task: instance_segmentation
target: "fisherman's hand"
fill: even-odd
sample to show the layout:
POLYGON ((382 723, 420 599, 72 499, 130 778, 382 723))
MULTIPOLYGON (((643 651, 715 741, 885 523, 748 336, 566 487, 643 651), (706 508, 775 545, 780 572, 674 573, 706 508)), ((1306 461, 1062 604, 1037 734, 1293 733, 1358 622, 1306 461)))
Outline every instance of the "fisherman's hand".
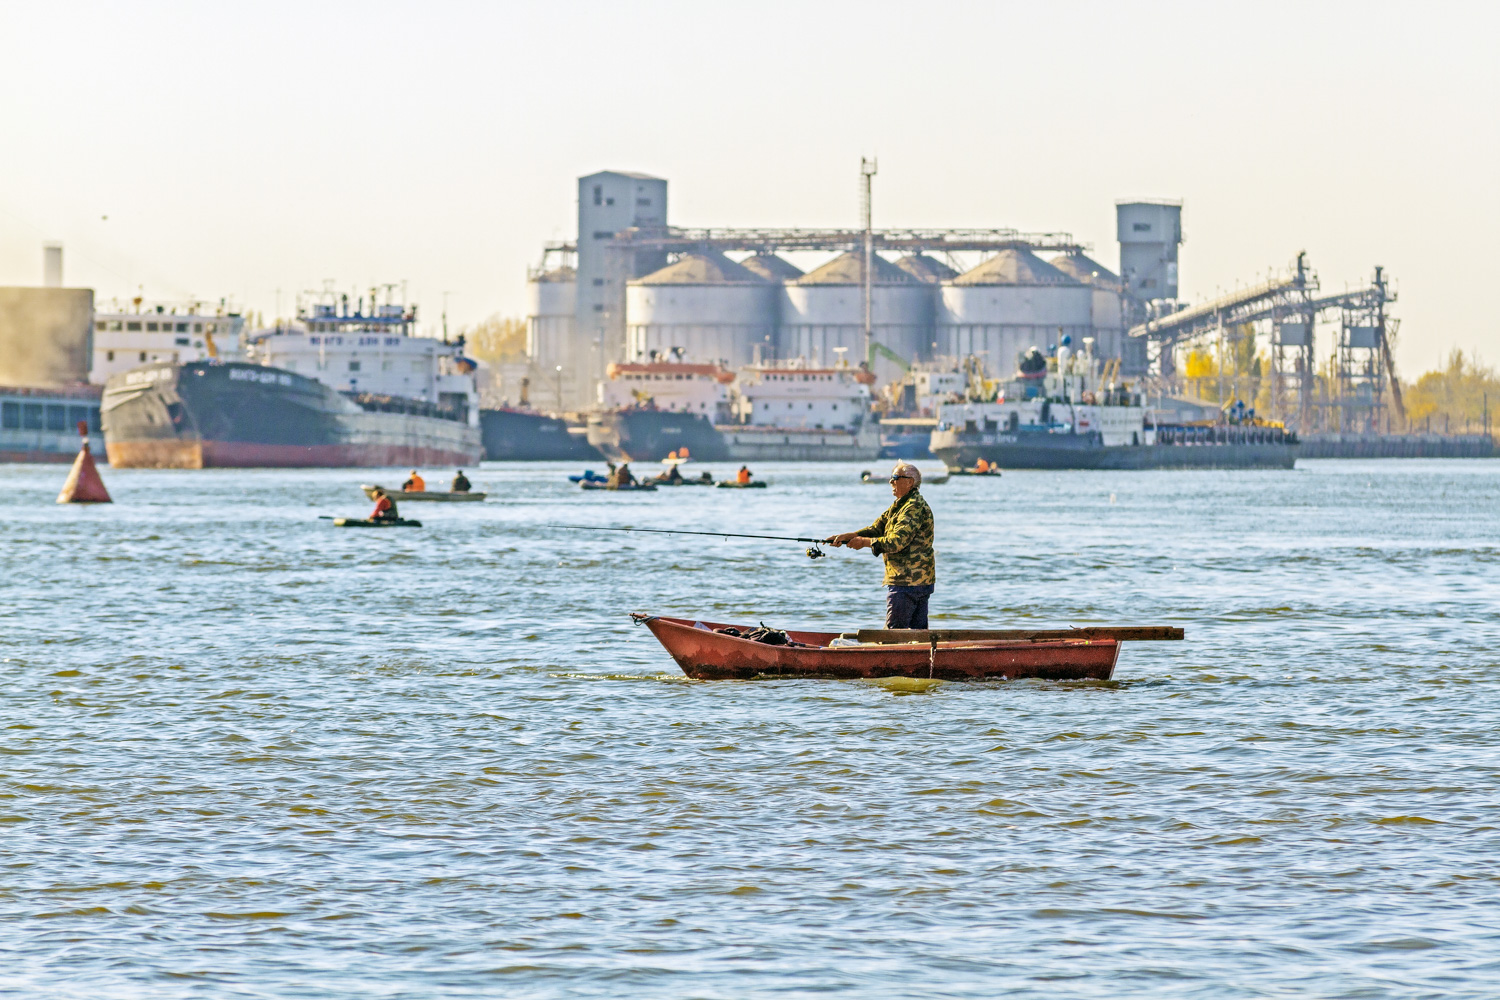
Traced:
POLYGON ((836 534, 825 539, 825 544, 829 544, 835 547, 840 547, 851 543, 851 540, 858 537, 857 532, 845 532, 847 533, 836 534))
POLYGON ((847 544, 851 549, 857 550, 867 548, 871 546, 872 540, 866 537, 855 535, 848 539, 847 544))

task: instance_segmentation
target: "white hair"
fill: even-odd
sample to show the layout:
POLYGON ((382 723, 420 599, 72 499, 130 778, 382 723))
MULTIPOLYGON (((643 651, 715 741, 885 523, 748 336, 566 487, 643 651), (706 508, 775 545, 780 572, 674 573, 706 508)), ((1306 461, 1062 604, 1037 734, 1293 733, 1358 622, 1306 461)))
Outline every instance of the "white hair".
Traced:
POLYGON ((920 471, 915 465, 903 462, 897 464, 893 470, 893 475, 909 476, 913 481, 914 486, 920 486, 922 477, 920 471))

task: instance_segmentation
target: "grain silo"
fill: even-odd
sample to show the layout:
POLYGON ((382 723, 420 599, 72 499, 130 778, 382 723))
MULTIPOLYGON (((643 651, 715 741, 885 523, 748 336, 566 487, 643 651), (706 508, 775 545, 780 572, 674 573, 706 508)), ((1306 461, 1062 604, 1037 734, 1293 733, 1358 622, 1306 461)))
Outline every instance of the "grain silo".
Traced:
MULTIPOLYGON (((840 359, 839 347, 848 349, 842 356, 853 365, 864 360, 864 254, 852 250, 784 286, 781 306, 780 357, 802 358, 829 366, 840 359)), ((871 290, 871 339, 907 361, 925 355, 932 324, 934 287, 918 281, 905 271, 876 255, 871 290)), ((874 370, 883 382, 900 373, 889 361, 878 360, 874 370)))
POLYGON ((1044 349, 1070 334, 1077 346, 1083 337, 1092 335, 1092 290, 1024 248, 1010 248, 1002 251, 968 272, 943 284, 938 308, 937 337, 942 353, 960 357, 972 355, 983 357, 992 375, 1009 376, 1014 370, 1019 353, 1034 345, 1044 349))
POLYGON ((934 258, 921 253, 914 253, 896 261, 896 265, 917 280, 930 284, 937 284, 957 277, 960 273, 948 265, 934 258))
POLYGON ((768 281, 775 282, 787 282, 796 280, 805 274, 802 270, 780 256, 770 253, 758 253, 741 261, 741 265, 768 281))
POLYGON ((753 363, 757 344, 764 348, 774 342, 776 326, 776 286, 757 273, 716 252, 687 254, 676 262, 626 285, 627 352, 630 359, 647 359, 653 351, 664 354, 680 347, 686 361, 701 363, 722 362, 732 367, 753 363))
POLYGON ((575 348, 573 342, 575 329, 576 273, 573 268, 564 266, 549 270, 532 272, 528 278, 527 354, 532 363, 545 371, 552 372, 558 364, 570 365, 575 348))
POLYGON ((1121 295, 1123 291, 1119 277, 1081 252, 1075 252, 1054 257, 1050 263, 1070 277, 1091 288, 1091 323, 1095 340, 1094 350, 1096 355, 1103 358, 1121 357, 1123 330, 1121 295))

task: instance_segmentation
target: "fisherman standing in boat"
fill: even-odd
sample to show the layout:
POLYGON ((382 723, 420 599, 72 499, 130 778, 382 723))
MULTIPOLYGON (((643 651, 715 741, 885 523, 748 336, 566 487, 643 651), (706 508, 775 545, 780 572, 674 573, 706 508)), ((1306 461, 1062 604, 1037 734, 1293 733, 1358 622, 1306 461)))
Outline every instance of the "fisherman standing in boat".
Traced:
POLYGON ((825 542, 836 547, 845 546, 856 549, 871 548, 873 555, 884 556, 887 597, 886 628, 891 629, 928 629, 928 603, 935 586, 934 522, 931 509, 919 492, 921 473, 913 464, 901 463, 896 466, 889 479, 896 501, 867 528, 830 536, 825 542))

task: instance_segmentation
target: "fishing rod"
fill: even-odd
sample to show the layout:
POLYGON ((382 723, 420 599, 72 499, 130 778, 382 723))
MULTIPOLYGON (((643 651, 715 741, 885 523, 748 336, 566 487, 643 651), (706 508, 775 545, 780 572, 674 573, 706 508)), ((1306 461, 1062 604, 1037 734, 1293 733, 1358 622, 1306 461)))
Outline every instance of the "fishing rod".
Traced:
POLYGON ((743 538, 791 541, 802 543, 812 543, 805 552, 810 559, 820 559, 826 555, 818 546, 827 539, 789 536, 775 536, 771 535, 673 529, 659 529, 624 527, 571 525, 567 524, 548 524, 543 527, 583 530, 662 533, 709 536, 727 538, 743 538))

